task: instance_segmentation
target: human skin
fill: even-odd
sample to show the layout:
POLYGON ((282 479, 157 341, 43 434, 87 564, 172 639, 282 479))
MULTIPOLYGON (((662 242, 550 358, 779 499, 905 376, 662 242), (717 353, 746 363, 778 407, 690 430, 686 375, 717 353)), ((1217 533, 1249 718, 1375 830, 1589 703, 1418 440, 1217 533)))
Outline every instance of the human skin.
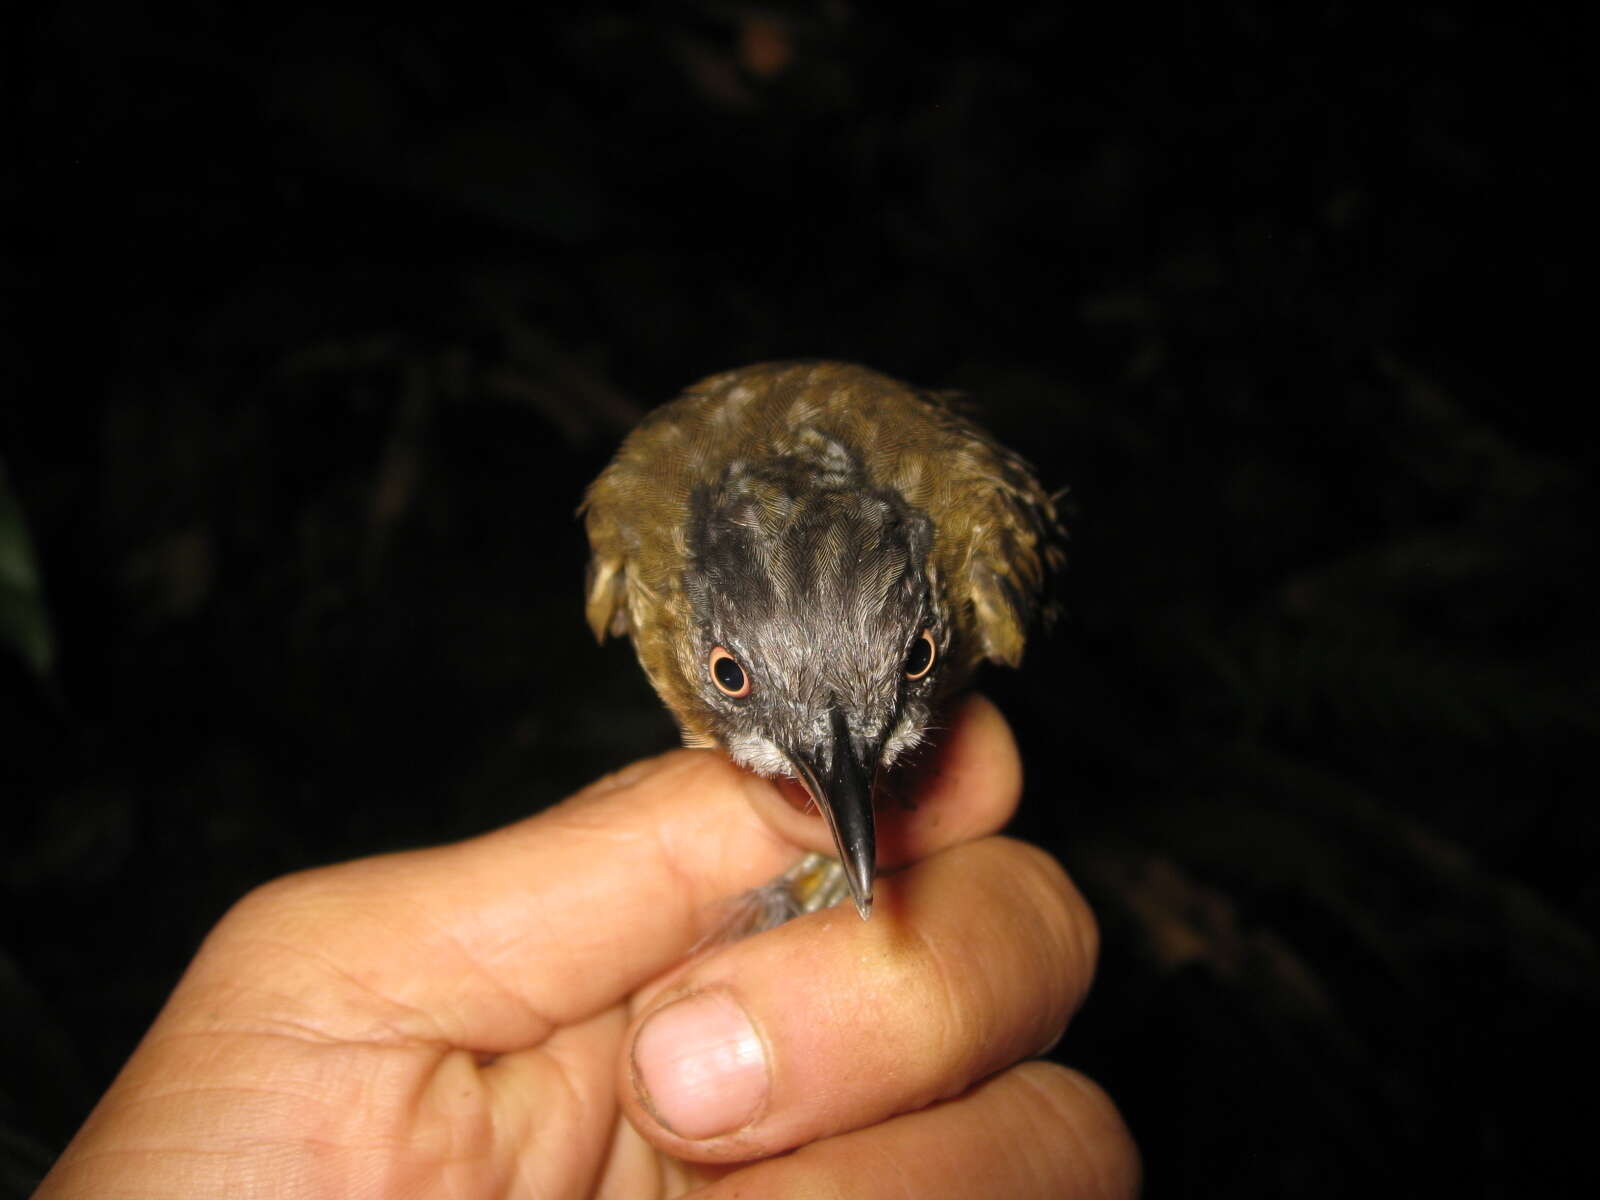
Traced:
POLYGON ((1112 1102, 1088 1079, 1053 1063, 1026 1061, 1055 1042, 1090 984, 1097 944, 1092 916, 1057 864, 1036 848, 996 836, 1020 796, 1020 764, 1006 723, 986 700, 962 704, 939 748, 898 790, 912 802, 883 811, 878 902, 868 923, 845 905, 736 942, 715 938, 734 897, 829 842, 822 823, 711 751, 677 751, 623 769, 540 815, 466 842, 301 872, 252 891, 213 930, 145 1037, 36 1196, 240 1197, 578 1196, 1123 1197, 1138 1192, 1138 1153, 1112 1102))

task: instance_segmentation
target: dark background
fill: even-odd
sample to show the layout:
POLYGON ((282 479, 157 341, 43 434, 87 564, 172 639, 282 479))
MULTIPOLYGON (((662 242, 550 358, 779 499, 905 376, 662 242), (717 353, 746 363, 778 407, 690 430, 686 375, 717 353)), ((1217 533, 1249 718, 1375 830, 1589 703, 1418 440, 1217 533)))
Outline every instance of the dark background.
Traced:
POLYGON ((1579 35, 1550 7, 1493 20, 1456 5, 1374 7, 1243 0, 1177 12, 1058 4, 936 5, 893 18, 866 4, 601 6, 491 20, 448 5, 421 19, 85 2, 15 19, 3 66, 8 138, 0 338, 0 821, 0 1163, 7 1192, 25 1192, 132 1047, 210 923, 252 884, 309 864, 462 836, 516 819, 673 737, 626 646, 593 647, 581 619, 579 493, 638 414, 703 374, 767 357, 838 356, 972 396, 992 428, 1072 492, 1067 620, 1031 647, 1026 670, 986 678, 1020 732, 1030 776, 1020 829, 1066 861, 1101 913, 1106 947, 1095 995, 1056 1053, 1106 1083, 1143 1143, 1152 1196, 1559 1195, 1592 1141, 1588 1118, 1545 1091, 1552 1076, 1588 1092, 1597 996, 1595 502, 1588 286, 1574 264, 1592 132, 1576 116, 1579 35))

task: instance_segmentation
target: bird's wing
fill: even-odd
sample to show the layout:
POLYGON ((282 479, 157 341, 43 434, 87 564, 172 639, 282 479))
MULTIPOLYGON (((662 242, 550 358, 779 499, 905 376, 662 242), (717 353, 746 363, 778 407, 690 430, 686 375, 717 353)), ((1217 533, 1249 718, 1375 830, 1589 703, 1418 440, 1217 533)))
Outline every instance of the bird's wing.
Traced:
POLYGON ((954 413, 949 413, 945 432, 952 442, 944 457, 943 487, 934 504, 937 516, 934 558, 946 576, 956 604, 969 606, 979 656, 1012 667, 1020 664, 1028 631, 1045 604, 1047 579, 1064 563, 1064 534, 1053 497, 1041 485, 1027 462, 954 413))

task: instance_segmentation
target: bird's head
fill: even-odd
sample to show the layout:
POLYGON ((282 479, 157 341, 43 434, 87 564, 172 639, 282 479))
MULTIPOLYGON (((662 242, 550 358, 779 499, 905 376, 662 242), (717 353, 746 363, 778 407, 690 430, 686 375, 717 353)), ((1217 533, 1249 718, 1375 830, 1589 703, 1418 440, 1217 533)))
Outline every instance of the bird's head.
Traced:
POLYGON ((934 709, 950 630, 929 561, 932 527, 896 493, 864 488, 858 474, 831 479, 811 462, 781 458, 732 465, 717 483, 701 488, 692 499, 684 586, 692 626, 679 641, 680 670, 693 691, 694 723, 740 764, 760 774, 792 776, 802 781, 829 824, 855 902, 864 917, 870 909, 875 851, 872 784, 877 773, 922 739, 934 709))

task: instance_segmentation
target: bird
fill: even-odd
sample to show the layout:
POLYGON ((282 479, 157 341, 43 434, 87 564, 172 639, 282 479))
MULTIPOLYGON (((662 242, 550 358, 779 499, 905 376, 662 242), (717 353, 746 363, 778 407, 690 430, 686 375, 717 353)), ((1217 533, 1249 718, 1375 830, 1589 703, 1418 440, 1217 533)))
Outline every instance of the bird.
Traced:
POLYGON ((1065 536, 1056 495, 1045 490, 1031 465, 957 410, 952 395, 925 391, 863 366, 833 361, 763 362, 710 376, 645 416, 587 490, 580 509, 590 545, 585 612, 594 637, 629 636, 645 674, 675 719, 686 746, 715 748, 759 776, 797 779, 828 825, 838 859, 810 855, 761 895, 754 930, 850 897, 863 920, 870 918, 876 869, 874 794, 882 774, 928 740, 943 709, 985 660, 1018 667, 1031 627, 1049 611, 1046 585, 1063 564, 1065 536))

